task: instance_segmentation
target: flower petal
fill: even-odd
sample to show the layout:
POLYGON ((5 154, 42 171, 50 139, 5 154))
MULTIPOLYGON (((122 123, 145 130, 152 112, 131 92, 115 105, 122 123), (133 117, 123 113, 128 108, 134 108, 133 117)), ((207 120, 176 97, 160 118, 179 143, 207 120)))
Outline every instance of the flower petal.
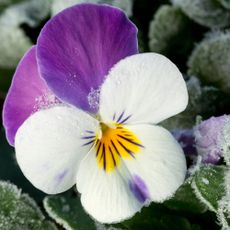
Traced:
POLYGON ((188 101, 188 95, 185 82, 177 67, 168 59, 160 54, 150 53, 139 54, 128 57, 116 64, 112 69, 101 88, 100 103, 100 113, 102 120, 110 122, 110 121, 134 123, 158 123, 182 111, 186 108, 188 101))
POLYGON ((136 200, 130 189, 126 179, 120 173, 117 169, 111 173, 107 173, 99 168, 96 159, 96 152, 93 148, 88 154, 86 158, 83 159, 80 165, 77 175, 77 188, 81 195, 81 201, 84 208, 93 218, 102 223, 113 223, 120 222, 125 219, 132 217, 135 213, 139 211, 143 205, 136 200))
POLYGON ((131 160, 126 158, 124 160, 126 166, 135 179, 136 177, 141 179, 145 185, 146 189, 144 189, 149 191, 149 199, 156 202, 161 202, 168 198, 172 196, 177 189, 184 181, 186 173, 186 162, 184 154, 179 144, 167 130, 163 128, 158 126, 148 125, 134 125, 125 127, 139 137, 142 144, 144 146, 139 153, 135 155, 135 159, 131 160))
POLYGON ((84 137, 95 132, 98 126, 98 122, 93 118, 87 114, 75 108, 64 106, 56 106, 48 109, 38 111, 28 118, 18 130, 16 135, 15 142, 16 155, 18 163, 25 177, 37 188, 47 193, 52 194, 63 192, 73 186, 76 180, 76 174, 80 160, 87 154, 90 149, 90 145, 84 145, 88 141, 84 137))
POLYGON ((38 61, 42 76, 46 81, 48 85, 59 98, 84 110, 91 112, 96 112, 98 108, 97 101, 92 103, 91 97, 92 92, 98 90, 110 68, 121 59, 127 56, 137 53, 137 29, 131 22, 123 12, 116 8, 104 5, 86 4, 81 4, 67 9, 60 13, 48 22, 41 32, 38 41, 38 61))
MULTIPOLYGON (((80 164, 79 170, 77 174, 77 188, 81 195, 81 200, 85 210, 97 220, 104 223, 108 223, 119 222, 132 216, 145 205, 152 201, 161 202, 170 197, 183 182, 186 174, 186 164, 184 155, 180 146, 168 131, 160 127, 148 125, 136 125, 124 127, 139 137, 143 146, 140 152, 132 154, 134 157, 127 158, 118 153, 122 158, 121 163, 117 166, 115 170, 109 172, 104 170, 99 165, 96 158, 97 151, 93 147, 86 157, 80 164)), ((130 145, 125 146, 125 140, 117 140, 124 144, 124 148, 130 153, 128 149, 130 145)), ((120 148, 113 148, 112 152, 116 150, 120 148)), ((110 159, 106 157, 107 161, 110 159)))
POLYGON ((18 66, 13 79, 11 86, 4 104, 3 113, 3 123, 6 130, 7 139, 11 145, 14 145, 14 141, 15 135, 18 129, 27 118, 34 112, 41 108, 53 105, 60 102, 48 88, 45 83, 43 79, 40 78, 38 71, 37 63, 36 58, 36 47, 32 47, 24 56, 18 66))

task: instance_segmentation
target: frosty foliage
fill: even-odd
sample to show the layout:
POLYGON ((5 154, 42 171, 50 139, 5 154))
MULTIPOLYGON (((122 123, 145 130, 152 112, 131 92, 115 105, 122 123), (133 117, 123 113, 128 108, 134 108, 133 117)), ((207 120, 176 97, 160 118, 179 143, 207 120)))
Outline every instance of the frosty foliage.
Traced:
POLYGON ((48 0, 32 0, 28 1, 25 1, 21 3, 16 4, 9 7, 2 13, 1 18, 0 20, 3 25, 8 26, 14 26, 16 27, 24 23, 28 24, 29 26, 34 27, 36 26, 49 15, 50 11, 50 7, 52 2, 52 0, 46 1, 48 0))
POLYGON ((215 212, 219 221, 219 223, 222 227, 222 230, 226 230, 230 228, 230 198, 230 168, 223 166, 214 166, 210 165, 208 166, 204 166, 194 173, 192 183, 192 187, 197 197, 202 203, 208 207, 210 211, 215 212))
POLYGON ((54 219, 57 223, 63 227, 68 230, 83 229, 92 230, 96 230, 95 224, 93 220, 85 213, 81 205, 80 200, 76 195, 77 194, 66 193, 65 194, 53 196, 49 196, 44 199, 43 203, 46 211, 52 219, 54 219))
MULTIPOLYGON (((225 126, 223 130, 222 142, 222 146, 223 150, 225 163, 229 166, 230 166, 230 122, 228 122, 225 126)), ((230 186, 230 174, 229 172, 228 176, 229 180, 228 178, 229 186, 230 186)), ((229 188, 229 194, 230 192, 230 187, 227 188, 229 188)), ((230 193, 229 196, 230 198, 230 193)))
POLYGON ((228 0, 217 0, 223 7, 229 10, 230 8, 230 1, 228 0))
POLYGON ((180 37, 186 37, 183 42, 183 46, 187 46, 187 43, 191 43, 191 37, 189 31, 189 23, 190 23, 188 19, 180 9, 176 7, 168 5, 162 5, 155 14, 153 19, 150 23, 148 38, 149 36, 149 45, 150 51, 154 52, 158 52, 164 54, 170 53, 170 49, 175 49, 175 46, 181 45, 180 37))
POLYGON ((32 46, 32 43, 30 39, 25 33, 21 27, 22 24, 26 24, 30 26, 30 27, 34 27, 38 26, 41 21, 48 17, 50 10, 51 0, 47 1, 48 0, 30 0, 32 1, 27 1, 12 5, 4 10, 0 16, 0 50, 1 55, 0 56, 0 67, 9 68, 14 68, 17 64, 20 59, 28 48, 32 46))
POLYGON ((217 0, 171 0, 174 5, 180 7, 185 14, 194 21, 201 25, 211 28, 222 28, 227 26, 230 25, 230 12, 224 8, 223 7, 217 0))
POLYGON ((193 74, 199 77, 203 82, 208 84, 212 84, 219 87, 223 91, 228 94, 230 93, 230 73, 229 75, 230 69, 230 31, 224 32, 216 32, 208 34, 204 40, 199 44, 197 46, 194 50, 190 58, 188 63, 189 69, 189 74, 193 74))
POLYGON ((52 15, 56 15, 59 12, 68 7, 72 6, 76 4, 85 3, 99 3, 103 4, 103 3, 118 7, 124 10, 128 16, 132 16, 132 12, 133 0, 64 0, 66 1, 60 0, 52 0, 54 1, 52 6, 51 9, 52 15))
POLYGON ((0 59, 0 67, 9 68, 13 68, 15 67, 22 56, 26 51, 32 44, 29 38, 27 37, 22 29, 18 27, 11 27, 3 25, 2 25, 0 21, 0 32, 1 30, 0 37, 0 54, 1 52, 0 59))
POLYGON ((34 200, 32 200, 27 194, 22 194, 20 190, 14 185, 0 180, 0 229, 5 230, 17 229, 30 230, 56 230, 56 228, 50 221, 46 221, 41 211, 36 204, 34 200))

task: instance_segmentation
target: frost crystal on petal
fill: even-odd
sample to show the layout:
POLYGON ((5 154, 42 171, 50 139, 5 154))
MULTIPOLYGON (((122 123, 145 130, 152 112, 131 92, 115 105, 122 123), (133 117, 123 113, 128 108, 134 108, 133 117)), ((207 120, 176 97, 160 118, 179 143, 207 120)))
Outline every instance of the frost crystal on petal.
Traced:
POLYGON ((100 88, 98 89, 91 88, 90 92, 87 97, 90 107, 91 108, 97 110, 99 109, 99 102, 100 90, 101 90, 100 88))
POLYGON ((46 93, 40 96, 35 99, 34 112, 35 112, 41 109, 46 109, 58 104, 60 104, 60 102, 56 97, 55 95, 50 92, 46 93))
POLYGON ((229 127, 230 117, 225 115, 224 116, 216 117, 212 117, 209 119, 204 121, 199 125, 195 128, 194 132, 197 151, 200 156, 201 154, 203 163, 210 163, 215 164, 222 158, 220 157, 225 157, 226 164, 230 160, 226 160, 226 156, 225 156, 228 149, 229 141, 229 137, 228 132, 225 131, 230 129, 226 128, 229 127))

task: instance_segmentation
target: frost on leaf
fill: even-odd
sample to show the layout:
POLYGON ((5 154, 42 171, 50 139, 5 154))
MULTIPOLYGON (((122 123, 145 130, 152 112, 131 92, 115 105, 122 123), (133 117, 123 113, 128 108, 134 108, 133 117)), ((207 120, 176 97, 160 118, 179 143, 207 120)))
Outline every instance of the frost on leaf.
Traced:
POLYGON ((120 8, 125 11, 128 16, 132 16, 132 12, 133 2, 132 0, 64 0, 66 1, 60 0, 55 0, 52 5, 51 10, 53 16, 55 15, 66 8, 77 4, 86 3, 96 3, 107 4, 120 8))
MULTIPOLYGON (((48 0, 30 0, 32 1, 27 1, 12 5, 7 8, 1 13, 0 18, 0 29, 1 33, 0 34, 0 67, 9 68, 14 68, 18 63, 20 59, 23 55, 32 45, 32 43, 30 39, 25 33, 21 27, 24 23, 25 24, 31 27, 35 27, 39 25, 45 18, 49 16, 50 10, 51 0, 47 1, 48 0)), ((0 7, 1 10, 1 4, 0 7)))
POLYGON ((180 53, 188 53, 192 45, 191 35, 190 28, 190 21, 183 13, 179 8, 172 6, 166 5, 162 5, 155 14, 153 19, 150 23, 148 38, 149 36, 149 45, 150 51, 155 52, 161 53, 165 55, 169 55, 176 52, 178 49, 180 53), (183 43, 180 42, 183 37, 183 43))
POLYGON ((192 187, 196 195, 200 202, 207 206, 209 210, 216 213, 220 225, 222 225, 222 229, 229 229, 230 225, 230 215, 229 217, 230 211, 230 176, 230 172, 228 167, 222 166, 214 166, 208 165, 210 166, 205 166, 201 167, 199 171, 195 172, 192 181, 192 187))
POLYGON ((41 229, 52 230, 56 230, 56 227, 50 222, 45 220, 45 218, 33 199, 26 194, 22 194, 20 190, 14 185, 0 180, 0 229, 17 229, 34 230, 41 229))
POLYGON ((46 211, 49 215, 52 218, 59 224, 65 228, 63 229, 72 230, 78 229, 81 230, 85 230, 83 229, 92 230, 96 230, 95 224, 93 220, 85 213, 82 207, 80 200, 76 195, 69 192, 66 193, 61 195, 49 196, 44 199, 43 204, 44 202, 44 207, 46 211))
POLYGON ((224 92, 229 94, 230 90, 230 74, 229 76, 230 68, 230 31, 224 32, 215 32, 207 34, 206 38, 199 44, 197 46, 194 50, 190 58, 188 63, 189 69, 188 73, 196 76, 200 78, 203 82, 207 84, 211 84, 220 88, 224 92))
POLYGON ((180 7, 185 14, 193 20, 201 25, 211 28, 222 28, 228 26, 230 23, 230 12, 222 7, 222 5, 216 0, 171 0, 174 5, 180 7))

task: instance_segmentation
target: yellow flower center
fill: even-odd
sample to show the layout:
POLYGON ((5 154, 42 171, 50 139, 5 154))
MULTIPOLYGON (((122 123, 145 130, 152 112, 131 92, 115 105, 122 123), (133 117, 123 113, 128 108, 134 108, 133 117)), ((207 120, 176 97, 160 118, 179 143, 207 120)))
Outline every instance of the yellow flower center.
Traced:
POLYGON ((122 158, 130 159, 134 159, 136 155, 143 146, 142 146, 141 142, 135 134, 120 124, 116 124, 109 126, 107 124, 101 123, 101 132, 95 136, 94 146, 96 154, 96 158, 99 166, 99 168, 103 169, 107 172, 111 172, 117 167, 118 167, 122 158))

